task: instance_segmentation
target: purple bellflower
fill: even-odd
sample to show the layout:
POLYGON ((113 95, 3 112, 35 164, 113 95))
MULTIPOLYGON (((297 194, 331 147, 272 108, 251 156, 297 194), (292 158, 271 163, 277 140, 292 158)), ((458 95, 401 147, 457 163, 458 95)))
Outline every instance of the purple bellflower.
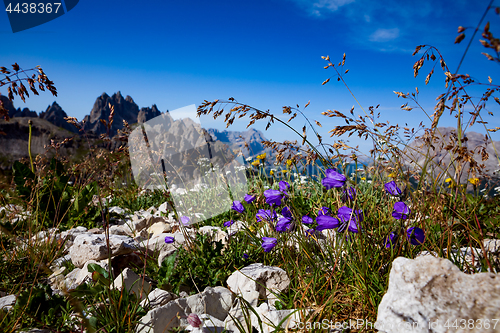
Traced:
POLYGON ((344 185, 346 181, 347 180, 345 176, 339 173, 332 169, 327 169, 325 173, 326 173, 326 177, 322 179, 322 185, 326 187, 326 189, 330 189, 336 187, 338 188, 344 186, 344 185))
POLYGON ((256 196, 253 196, 249 194, 246 194, 244 198, 245 201, 249 204, 253 202, 256 198, 256 196))
POLYGON ((241 202, 239 201, 234 201, 232 206, 231 209, 232 209, 239 213, 243 213, 245 210, 245 209, 241 202))
POLYGON ((181 216, 181 218, 180 219, 183 225, 188 225, 190 222, 190 218, 186 216, 181 216))
POLYGON ((394 246, 397 240, 398 236, 395 232, 391 232, 387 238, 386 237, 385 246, 386 248, 390 248, 390 247, 394 246))
POLYGON ((304 215, 302 218, 302 223, 305 224, 311 224, 315 221, 312 218, 307 215, 304 215))
POLYGON ((262 221, 266 221, 271 222, 277 219, 277 214, 275 211, 260 209, 259 210, 256 215, 257 221, 261 222, 262 221))
POLYGON ((317 231, 321 231, 327 229, 333 229, 339 226, 339 221, 338 219, 328 215, 321 215, 316 218, 317 225, 316 229, 317 231))
POLYGON ((392 216, 396 219, 407 219, 409 214, 410 214, 410 210, 408 206, 403 202, 396 202, 394 205, 394 211, 392 212, 392 216))
POLYGON ((424 231, 420 228, 416 227, 410 227, 407 231, 407 237, 411 244, 415 245, 419 245, 424 243, 425 237, 424 231))
POLYGON ((265 191, 264 190, 264 195, 266 198, 266 203, 272 206, 272 205, 281 206, 282 194, 280 191, 276 190, 269 189, 265 191))
POLYGON ((349 187, 348 189, 344 189, 342 197, 342 200, 345 202, 349 200, 353 202, 356 196, 356 191, 354 187, 349 187))
POLYGON ((293 225, 292 223, 292 219, 291 218, 283 217, 277 223, 275 228, 277 232, 281 232, 290 231, 293 225))
POLYGON ((234 225, 234 220, 231 220, 224 222, 223 226, 228 227, 230 227, 233 223, 234 225))
POLYGON ((331 210, 327 207, 322 207, 318 212, 318 216, 324 215, 331 216, 330 211, 331 210))
POLYGON ((363 219, 363 215, 361 210, 354 210, 345 206, 339 207, 338 214, 337 214, 341 221, 341 225, 338 231, 343 232, 347 227, 350 232, 358 233, 360 228, 360 223, 363 219))
POLYGON ((384 186, 387 192, 392 195, 394 196, 398 196, 402 194, 402 192, 400 188, 398 187, 394 181, 393 181, 386 183, 384 186))
POLYGON ((262 247, 265 252, 270 252, 277 244, 277 240, 276 238, 268 237, 262 237, 262 242, 263 240, 262 247))

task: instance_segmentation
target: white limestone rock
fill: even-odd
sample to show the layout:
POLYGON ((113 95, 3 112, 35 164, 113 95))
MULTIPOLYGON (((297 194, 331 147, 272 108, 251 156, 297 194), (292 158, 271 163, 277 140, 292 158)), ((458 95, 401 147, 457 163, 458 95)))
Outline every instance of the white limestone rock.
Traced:
POLYGON ((58 289, 59 285, 65 278, 64 272, 66 271, 66 267, 61 267, 57 269, 48 277, 48 281, 51 286, 53 290, 56 289, 58 289))
POLYGON ((0 297, 0 310, 5 310, 9 311, 15 304, 17 299, 17 296, 15 295, 6 295, 8 296, 0 297))
POLYGON ((146 250, 151 253, 159 252, 163 247, 168 246, 165 242, 165 237, 169 236, 170 237, 174 237, 174 234, 170 233, 161 233, 163 234, 154 235, 152 236, 148 239, 141 241, 139 245, 141 249, 146 250))
POLYGON ((52 263, 50 267, 50 269, 54 272, 60 268, 65 262, 70 262, 71 260, 71 258, 69 254, 67 254, 62 257, 55 259, 52 263))
POLYGON ((82 269, 78 268, 75 268, 65 276, 64 280, 58 282, 58 284, 53 286, 53 290, 57 293, 57 290, 63 290, 68 291, 74 289, 79 285, 75 283, 77 277, 82 269))
MULTIPOLYGON (((481 250, 482 249, 466 247, 463 247, 459 249, 452 249, 450 255, 450 259, 458 265, 464 268, 462 269, 468 271, 473 270, 473 272, 480 272, 482 267, 481 265, 480 258, 482 257, 481 250)), ((423 251, 418 253, 416 257, 417 258, 424 256, 431 256, 438 257, 438 254, 435 252, 423 251)), ((445 256, 447 255, 447 249, 442 249, 445 256)))
POLYGON ((234 295, 227 289, 223 287, 217 287, 213 288, 207 287, 203 292, 186 298, 181 298, 168 302, 166 305, 152 309, 139 321, 136 330, 137 333, 153 333, 168 332, 171 328, 178 327, 186 327, 188 324, 186 319, 188 314, 192 313, 203 314, 207 314, 219 320, 223 321, 231 308, 234 295))
MULTIPOLYGON (((90 260, 94 260, 98 261, 108 257, 108 250, 105 235, 101 234, 81 234, 76 237, 73 244, 70 249, 69 252, 72 261, 75 266, 81 268, 90 260)), ((137 249, 138 243, 128 236, 116 235, 109 235, 110 253, 113 256, 130 253, 137 249)))
POLYGON ((388 289, 379 306, 377 319, 376 328, 385 333, 416 332, 432 332, 436 333, 449 332, 496 332, 492 325, 488 329, 473 325, 472 329, 457 330, 451 326, 455 319, 476 320, 482 319, 482 323, 488 319, 491 323, 493 319, 500 318, 500 278, 497 274, 489 273, 465 274, 449 260, 430 256, 422 256, 415 259, 409 259, 401 257, 395 259, 390 273, 388 289), (448 327, 444 326, 448 323, 448 327))
POLYGON ((231 236, 235 234, 239 231, 241 230, 245 230, 246 225, 243 221, 237 220, 231 226, 227 227, 227 233, 230 237, 231 236))
MULTIPOLYGON (((227 280, 227 284, 230 290, 239 295, 241 295, 245 292, 258 291, 261 298, 274 301, 278 298, 272 294, 278 294, 284 291, 289 287, 290 281, 286 272, 282 269, 277 267, 265 266, 261 263, 256 263, 245 267, 242 269, 231 274, 227 280)), ((272 301, 271 304, 275 304, 272 301)))
POLYGON ((69 251, 70 256, 73 263, 77 268, 82 268, 88 260, 100 260, 106 258, 108 251, 105 240, 103 235, 81 234, 76 237, 72 246, 69 251))
POLYGON ((162 221, 152 224, 147 230, 149 235, 152 236, 158 235, 163 233, 167 233, 171 231, 172 231, 172 229, 171 225, 162 221))
POLYGON ((112 225, 109 227, 109 231, 110 235, 121 235, 126 236, 130 235, 128 231, 126 226, 118 225, 112 225))
POLYGON ((256 321, 252 322, 253 317, 251 315, 252 312, 250 308, 257 309, 259 295, 259 291, 251 291, 249 292, 243 292, 242 298, 237 298, 234 303, 227 316, 224 322, 224 326, 226 330, 235 332, 239 332, 239 324, 245 328, 245 333, 252 333, 253 330, 245 326, 249 318, 252 324, 255 324, 256 321))
POLYGON ((103 268, 107 271, 109 271, 108 263, 104 260, 99 262, 94 260, 88 260, 81 269, 76 268, 65 276, 64 280, 56 279, 60 281, 55 285, 55 289, 62 290, 70 290, 74 289, 83 283, 88 282, 92 279, 92 273, 88 269, 88 265, 93 263, 97 264, 103 268))
POLYGON ((486 251, 491 253, 492 254, 496 255, 500 254, 500 239, 485 239, 483 240, 483 244, 484 246, 486 251))
POLYGON ((148 307, 150 308, 154 308, 166 305, 167 303, 176 298, 175 294, 169 292, 158 288, 156 288, 149 293, 146 299, 143 300, 140 305, 144 308, 148 307))
MULTIPOLYGON (((160 247, 160 249, 158 257, 158 264, 161 268, 163 262, 165 258, 171 255, 184 244, 186 240, 182 232, 178 231, 173 234, 161 234, 157 244, 163 242, 164 245, 160 247), (163 235, 174 237, 175 241, 174 243, 166 244, 165 242, 165 238, 163 235)), ((191 230, 190 233, 192 233, 191 230)))
POLYGON ((77 235, 86 233, 89 230, 85 227, 81 226, 77 226, 77 227, 70 229, 61 233, 62 238, 66 238, 67 237, 72 240, 77 236, 77 235))
POLYGON ((114 256, 131 253, 138 249, 138 243, 132 238, 128 236, 116 235, 110 235, 109 237, 109 241, 112 252, 112 256, 114 256))
POLYGON ((203 226, 198 229, 198 232, 203 234, 207 234, 212 236, 214 241, 222 241, 223 244, 226 244, 228 240, 228 234, 221 229, 220 227, 210 226, 203 226))
POLYGON ((151 290, 151 286, 149 282, 148 282, 143 279, 132 270, 126 267, 116 278, 113 283, 113 288, 120 289, 124 288, 130 292, 128 293, 135 294, 137 298, 139 298, 143 300, 147 298, 147 296, 151 290))
POLYGON ((189 309, 189 313, 194 313, 201 314, 206 313, 222 321, 225 319, 233 304, 234 296, 232 292, 226 288, 218 286, 213 288, 207 287, 203 292, 186 298, 186 304, 189 309))
POLYGON ((180 306, 177 300, 168 303, 164 306, 158 307, 151 310, 143 317, 139 321, 136 327, 136 333, 160 333, 169 332, 170 329, 180 326, 180 321, 179 316, 186 316, 185 312, 185 308, 180 306))
POLYGON ((277 310, 270 306, 266 303, 262 303, 256 310, 259 316, 262 321, 262 331, 257 319, 253 313, 252 323, 255 328, 261 333, 270 333, 275 331, 277 327, 279 327, 286 330, 300 327, 301 318, 300 317, 300 312, 297 310, 277 310), (282 324, 278 326, 282 320, 284 320, 282 324))
MULTIPOLYGON (((459 249, 452 249, 449 258, 460 267, 463 267, 462 271, 469 273, 481 272, 482 270, 481 259, 485 256, 481 248, 463 247, 459 249)), ((493 261, 493 266, 497 266, 500 261, 499 255, 500 251, 500 240, 496 239, 483 239, 483 246, 486 253, 493 261)), ((437 252, 422 251, 416 257, 431 255, 438 258, 437 252)), ((444 256, 447 256, 447 249, 443 249, 444 256)), ((489 267, 486 268, 489 272, 489 267)), ((492 273, 499 273, 495 271, 492 273)))
POLYGON ((50 228, 50 229, 38 232, 37 234, 31 237, 32 242, 35 243, 47 243, 54 240, 55 239, 59 239, 60 235, 58 233, 58 228, 50 228))
POLYGON ((148 217, 146 223, 148 227, 149 227, 155 224, 155 223, 162 222, 164 223, 167 222, 167 218, 166 218, 162 216, 156 216, 152 215, 154 216, 148 217))
POLYGON ((172 210, 168 208, 170 207, 170 206, 168 202, 165 202, 161 204, 158 208, 157 213, 169 214, 167 213, 170 211, 172 210))
POLYGON ((122 208, 117 206, 114 206, 109 208, 109 213, 114 213, 118 215, 123 215, 121 216, 127 215, 126 210, 122 208))

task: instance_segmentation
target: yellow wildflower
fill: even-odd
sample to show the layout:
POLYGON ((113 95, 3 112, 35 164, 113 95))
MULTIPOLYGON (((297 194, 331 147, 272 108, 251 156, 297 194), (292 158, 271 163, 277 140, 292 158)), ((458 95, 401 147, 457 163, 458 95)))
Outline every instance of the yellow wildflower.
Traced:
POLYGON ((362 181, 366 180, 366 177, 361 177, 361 180, 364 180, 362 181))
POLYGON ((274 174, 274 170, 270 170, 270 175, 273 176, 274 174))
POLYGON ((265 159, 266 157, 266 153, 264 153, 259 155, 255 158, 260 159, 265 159))
POLYGON ((282 170, 282 174, 283 172, 284 174, 288 172, 288 170, 282 170))
POLYGON ((449 178, 448 177, 445 181, 446 183, 450 183, 449 185, 450 189, 452 186, 453 188, 455 184, 454 183, 453 179, 449 178))
POLYGON ((479 179, 477 178, 470 178, 469 181, 472 185, 477 185, 479 183, 479 179))
POLYGON ((292 160, 288 159, 286 162, 287 166, 290 167, 292 163, 292 160))
POLYGON ((396 177, 396 174, 394 172, 392 172, 387 176, 392 178, 396 177))
POLYGON ((251 164, 255 166, 259 166, 260 165, 260 161, 261 160, 257 159, 255 161, 251 163, 251 164))

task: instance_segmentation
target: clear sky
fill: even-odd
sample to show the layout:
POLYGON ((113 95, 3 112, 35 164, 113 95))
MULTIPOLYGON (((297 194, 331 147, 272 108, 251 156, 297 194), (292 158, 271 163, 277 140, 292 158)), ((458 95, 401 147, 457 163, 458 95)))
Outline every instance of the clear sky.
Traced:
MULTIPOLYGON (((6 13, 0 14, 1 66, 8 66, 16 62, 25 69, 40 65, 58 89, 57 99, 47 92, 28 99, 25 105, 18 97, 14 103, 16 107, 27 107, 38 112, 45 110, 54 100, 71 116, 81 119, 90 112, 96 98, 105 92, 111 95, 119 90, 125 96, 129 94, 141 108, 156 104, 160 111, 172 110, 207 100, 234 98, 239 101, 281 115, 283 105, 302 106, 311 101, 305 113, 309 119, 322 122, 320 133, 330 142, 328 131, 342 122, 337 118, 327 118, 320 113, 332 109, 347 113, 354 104, 356 113, 364 114, 345 86, 336 80, 333 69, 324 70, 325 61, 320 58, 328 54, 336 65, 346 52, 345 80, 363 108, 380 104, 381 120, 415 128, 421 120, 430 126, 430 122, 423 111, 402 112, 399 107, 406 101, 394 95, 393 91, 414 92, 417 86, 420 91, 419 101, 429 115, 433 112, 436 97, 445 91, 443 74, 438 65, 430 83, 425 86, 425 77, 432 67, 430 62, 424 66, 416 79, 413 75, 413 65, 419 58, 411 55, 418 44, 429 44, 438 48, 453 73, 475 28, 490 1, 455 0, 451 1, 431 0, 411 1, 331 0, 175 1, 81 0, 75 8, 59 18, 34 28, 13 34, 6 13), (466 39, 460 44, 454 44, 458 26, 471 27, 466 33, 466 39), (330 76, 332 81, 325 85, 320 84, 330 76)), ((485 83, 490 75, 494 83, 500 82, 499 65, 487 60, 481 53, 487 51, 480 45, 478 34, 462 65, 460 72, 469 74, 485 83)), ((267 138, 278 140, 298 138, 282 126, 276 126, 264 133, 267 138)), ((491 10, 484 23, 491 21, 491 32, 500 36, 500 17, 491 10)), ((484 115, 489 127, 500 126, 498 115, 493 101, 488 105, 495 117, 484 115)), ((202 118, 202 126, 223 129, 222 119, 216 121, 202 118)), ((240 119, 228 129, 244 130, 248 122, 240 119)), ((448 114, 439 125, 456 126, 454 118, 448 114)), ((305 121, 299 118, 291 124, 300 131, 305 121)), ((351 140, 351 144, 360 144, 367 150, 371 146, 359 140, 351 140)), ((483 125, 475 125, 472 130, 485 133, 483 125)), ((500 132, 492 134, 494 140, 500 140, 500 132)), ((254 127, 263 130, 266 122, 254 127)), ((472 94, 480 98, 480 89, 472 94)))

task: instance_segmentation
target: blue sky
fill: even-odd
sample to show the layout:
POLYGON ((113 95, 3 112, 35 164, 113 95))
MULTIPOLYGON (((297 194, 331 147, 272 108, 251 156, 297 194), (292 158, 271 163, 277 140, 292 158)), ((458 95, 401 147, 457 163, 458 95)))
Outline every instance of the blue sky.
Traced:
MULTIPOLYGON (((5 12, 0 20, 0 35, 2 47, 0 66, 7 66, 16 62, 25 69, 40 65, 58 89, 57 99, 48 92, 29 98, 25 104, 19 98, 14 101, 16 107, 27 107, 38 112, 45 110, 55 99, 70 116, 80 119, 90 112, 96 98, 105 92, 110 95, 119 90, 125 96, 129 94, 140 107, 156 104, 161 111, 172 110, 207 100, 234 98, 240 102, 281 115, 283 105, 302 106, 311 101, 305 113, 311 121, 318 120, 324 126, 318 129, 327 142, 332 142, 327 132, 342 122, 336 118, 327 118, 320 113, 332 109, 347 113, 354 104, 357 114, 364 114, 344 85, 336 81, 333 69, 322 69, 327 64, 320 57, 328 55, 336 65, 346 52, 345 80, 363 108, 379 104, 380 120, 411 127, 430 122, 422 111, 405 112, 399 109, 405 101, 395 95, 392 91, 413 92, 417 86, 420 92, 419 101, 428 114, 432 114, 436 96, 445 91, 444 77, 438 66, 430 83, 426 87, 424 80, 432 64, 424 65, 418 78, 413 77, 413 64, 419 57, 411 55, 416 45, 425 44, 436 46, 454 72, 472 34, 472 28, 466 31, 466 39, 460 44, 454 44, 458 26, 476 27, 489 2, 460 0, 442 1, 286 0, 222 1, 82 1, 74 9, 59 18, 37 27, 13 34, 5 12), (320 85, 328 76, 333 78, 327 85, 320 85)), ((500 80, 498 66, 480 54, 485 51, 478 41, 478 34, 460 70, 486 83, 489 74, 495 83, 500 80)), ((277 125, 264 133, 266 137, 277 140, 297 139, 290 131, 277 125)), ((484 22, 491 21, 491 31, 498 36, 500 19, 491 11, 484 22)), ((225 128, 222 120, 203 118, 203 127, 225 128)), ((248 122, 239 119, 229 129, 244 130, 248 122)), ((485 115, 490 127, 500 126, 499 118, 485 115)), ((365 152, 371 147, 369 143, 351 138, 350 144, 360 144, 365 152)), ((449 114, 439 125, 453 126, 457 123, 449 114)), ((305 122, 299 118, 291 124, 300 130, 305 122)), ((484 133, 482 125, 475 125, 472 130, 484 133)), ((493 101, 488 109, 496 115, 493 101)), ((480 96, 480 90, 471 90, 474 96, 480 96)), ((494 140, 500 140, 498 132, 492 135, 494 140)), ((266 122, 254 127, 263 130, 266 122)))

